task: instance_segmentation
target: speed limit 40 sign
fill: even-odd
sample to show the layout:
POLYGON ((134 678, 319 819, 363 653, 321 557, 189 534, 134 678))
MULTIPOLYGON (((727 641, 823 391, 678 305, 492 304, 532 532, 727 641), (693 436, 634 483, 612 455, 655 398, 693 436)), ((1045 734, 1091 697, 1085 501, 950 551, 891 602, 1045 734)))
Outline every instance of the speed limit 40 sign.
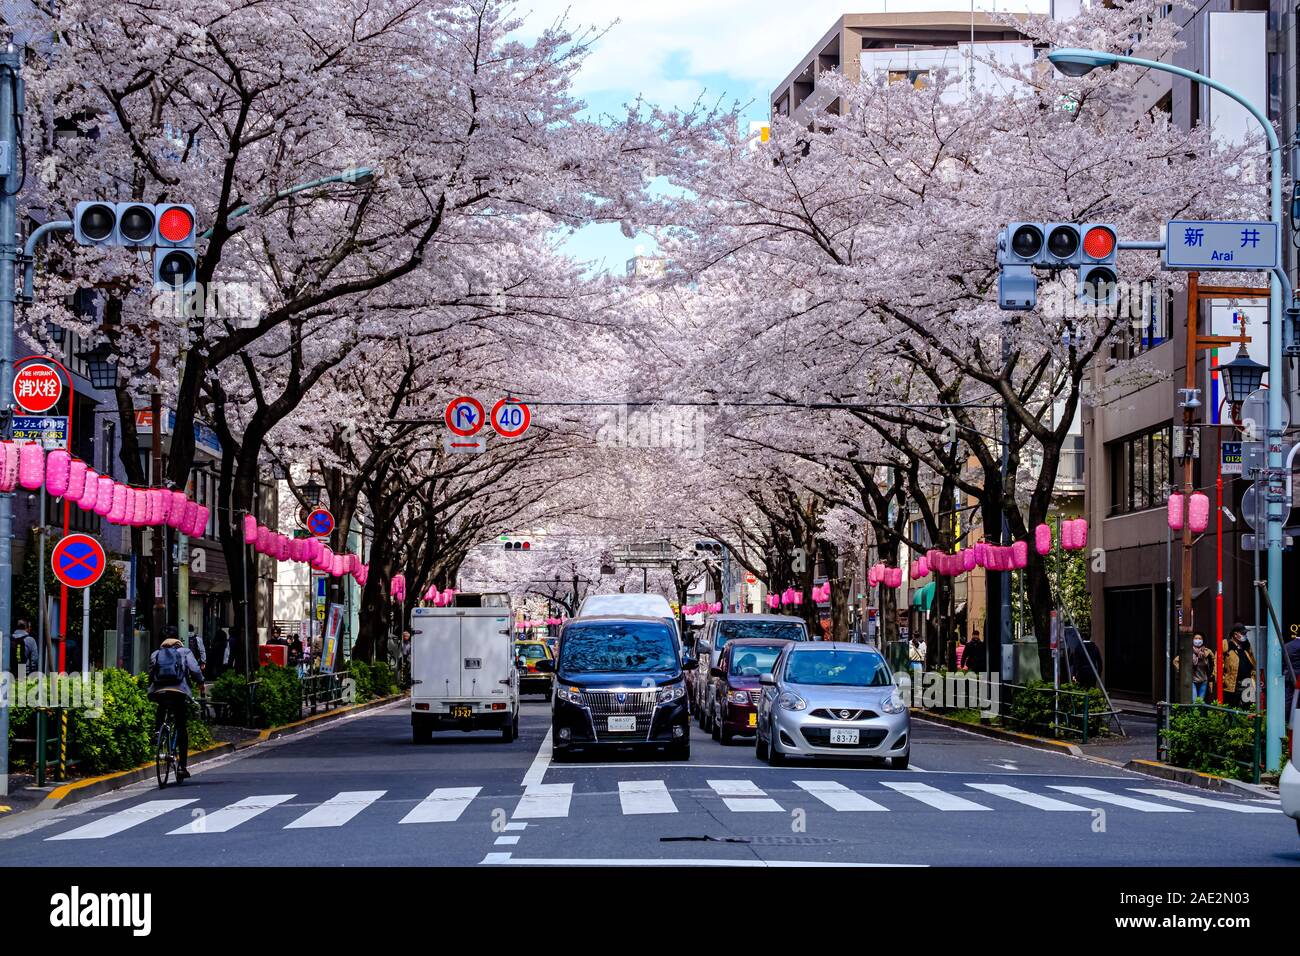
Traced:
POLYGON ((514 438, 522 436, 529 428, 531 421, 531 414, 527 405, 516 400, 504 398, 496 403, 491 410, 490 419, 492 428, 504 438, 514 438))

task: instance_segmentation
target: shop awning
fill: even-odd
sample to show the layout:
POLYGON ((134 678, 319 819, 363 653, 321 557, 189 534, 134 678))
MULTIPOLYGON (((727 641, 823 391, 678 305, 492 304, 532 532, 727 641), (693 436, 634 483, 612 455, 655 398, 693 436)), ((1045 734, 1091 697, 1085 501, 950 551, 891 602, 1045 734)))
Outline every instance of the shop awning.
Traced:
POLYGON ((935 582, 932 581, 913 592, 912 599, 912 607, 918 607, 927 612, 930 610, 935 594, 935 582))

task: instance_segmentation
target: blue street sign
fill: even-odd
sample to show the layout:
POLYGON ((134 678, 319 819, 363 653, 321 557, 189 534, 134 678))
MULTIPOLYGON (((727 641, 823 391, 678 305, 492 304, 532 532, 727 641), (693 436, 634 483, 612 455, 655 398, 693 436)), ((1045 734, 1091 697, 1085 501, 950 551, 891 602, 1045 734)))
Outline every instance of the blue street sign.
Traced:
POLYGON ((46 450, 67 449, 67 416, 15 415, 12 421, 12 440, 17 441, 32 441, 41 443, 46 450))
POLYGON ((1279 232, 1275 223, 1267 222, 1233 221, 1194 221, 1170 220, 1167 225, 1164 265, 1167 269, 1184 270, 1200 270, 1215 269, 1235 271, 1273 270, 1279 261, 1279 232))

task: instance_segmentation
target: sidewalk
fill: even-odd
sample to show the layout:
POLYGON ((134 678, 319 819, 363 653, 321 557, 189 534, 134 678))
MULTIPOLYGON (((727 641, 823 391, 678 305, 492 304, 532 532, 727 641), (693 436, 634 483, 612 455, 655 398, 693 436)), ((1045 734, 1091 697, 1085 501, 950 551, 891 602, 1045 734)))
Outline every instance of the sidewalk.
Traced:
MULTIPOLYGON (((1133 759, 1155 760, 1157 752, 1157 727, 1155 714, 1125 712, 1118 714, 1126 737, 1114 732, 1113 724, 1108 735, 1091 738, 1086 745, 1079 745, 1084 755, 1122 765, 1133 759)), ((1125 706, 1116 700, 1117 706, 1125 706)))

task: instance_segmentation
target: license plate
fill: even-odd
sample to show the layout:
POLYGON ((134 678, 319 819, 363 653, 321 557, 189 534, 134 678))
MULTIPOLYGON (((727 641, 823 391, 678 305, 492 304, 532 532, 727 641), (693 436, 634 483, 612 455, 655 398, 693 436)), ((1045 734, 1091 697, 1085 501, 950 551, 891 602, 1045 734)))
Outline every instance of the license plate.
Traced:
POLYGON ((830 743, 835 744, 842 744, 857 745, 859 742, 859 729, 851 729, 833 728, 830 732, 830 743))
POLYGON ((453 705, 451 708, 451 716, 454 718, 471 718, 473 713, 471 705, 453 705))
POLYGON ((608 718, 608 730, 611 732, 624 732, 636 730, 636 716, 612 716, 608 718))
POLYGON ((748 716, 748 726, 751 728, 756 728, 757 717, 757 713, 750 713, 748 716))

